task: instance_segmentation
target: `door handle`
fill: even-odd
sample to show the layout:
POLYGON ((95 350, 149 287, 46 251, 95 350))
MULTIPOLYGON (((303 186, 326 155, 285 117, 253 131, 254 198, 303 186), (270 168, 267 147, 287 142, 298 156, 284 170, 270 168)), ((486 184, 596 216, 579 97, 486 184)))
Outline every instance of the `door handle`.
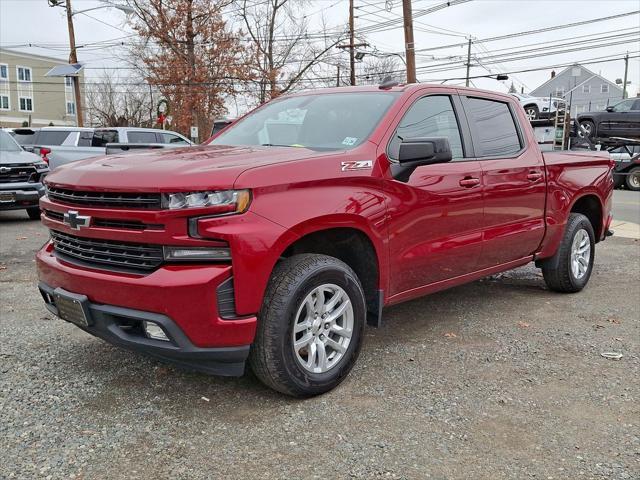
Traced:
POLYGON ((471 188, 480 184, 480 180, 481 179, 477 178, 468 177, 463 179, 459 181, 460 186, 468 188, 471 188))
POLYGON ((541 179, 542 177, 542 173, 533 171, 527 175, 527 179, 533 182, 534 182, 541 179))

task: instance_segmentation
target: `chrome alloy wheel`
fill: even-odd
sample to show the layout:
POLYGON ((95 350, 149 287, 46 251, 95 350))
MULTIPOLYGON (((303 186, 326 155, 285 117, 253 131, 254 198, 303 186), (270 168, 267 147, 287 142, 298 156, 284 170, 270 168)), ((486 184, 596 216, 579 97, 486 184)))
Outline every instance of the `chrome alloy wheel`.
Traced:
POLYGON ((292 342, 296 358, 301 366, 306 370, 313 373, 325 373, 338 364, 344 356, 351 341, 354 324, 354 312, 352 303, 345 290, 334 284, 325 284, 315 288, 303 301, 296 313, 292 336, 292 342))
POLYGON ((591 252, 590 238, 588 233, 585 229, 581 229, 576 232, 573 240, 571 250, 571 267, 574 278, 581 279, 586 273, 589 267, 591 252))
POLYGON ((535 109, 531 108, 527 108, 525 111, 527 119, 530 121, 532 120, 536 120, 538 115, 538 113, 535 109))

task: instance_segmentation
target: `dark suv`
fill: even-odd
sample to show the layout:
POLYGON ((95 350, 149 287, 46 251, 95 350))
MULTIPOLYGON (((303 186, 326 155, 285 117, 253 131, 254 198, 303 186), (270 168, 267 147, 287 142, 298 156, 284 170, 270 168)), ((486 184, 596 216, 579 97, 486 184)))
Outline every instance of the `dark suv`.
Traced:
POLYGON ((622 101, 612 106, 607 107, 605 111, 599 112, 586 112, 577 116, 577 122, 579 126, 578 133, 579 136, 598 137, 615 137, 640 138, 640 98, 631 98, 622 101))

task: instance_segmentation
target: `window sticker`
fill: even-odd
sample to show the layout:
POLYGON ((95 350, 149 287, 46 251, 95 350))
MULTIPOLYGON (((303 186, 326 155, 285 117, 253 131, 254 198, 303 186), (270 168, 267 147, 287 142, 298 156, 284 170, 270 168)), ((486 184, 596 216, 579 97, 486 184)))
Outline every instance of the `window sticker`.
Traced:
POLYGON ((343 141, 342 140, 342 144, 346 146, 350 146, 355 145, 358 140, 358 138, 356 137, 345 137, 343 141))

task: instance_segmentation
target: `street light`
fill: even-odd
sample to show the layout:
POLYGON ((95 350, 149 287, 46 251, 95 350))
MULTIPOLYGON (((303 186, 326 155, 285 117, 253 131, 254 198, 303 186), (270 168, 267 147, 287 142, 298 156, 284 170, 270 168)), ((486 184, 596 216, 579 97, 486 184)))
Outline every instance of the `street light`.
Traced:
MULTIPOLYGON (((135 10, 127 5, 115 4, 108 0, 101 0, 104 5, 83 10, 77 11, 73 11, 71 4, 71 0, 48 0, 49 7, 60 7, 65 8, 67 17, 70 47, 69 64, 75 65, 78 64, 75 40, 75 36, 73 22, 73 16, 77 14, 82 14, 91 11, 100 9, 113 7, 127 14, 133 13, 135 10)), ((76 122, 78 127, 83 127, 82 103, 81 98, 79 75, 72 76, 75 101, 76 122)))

